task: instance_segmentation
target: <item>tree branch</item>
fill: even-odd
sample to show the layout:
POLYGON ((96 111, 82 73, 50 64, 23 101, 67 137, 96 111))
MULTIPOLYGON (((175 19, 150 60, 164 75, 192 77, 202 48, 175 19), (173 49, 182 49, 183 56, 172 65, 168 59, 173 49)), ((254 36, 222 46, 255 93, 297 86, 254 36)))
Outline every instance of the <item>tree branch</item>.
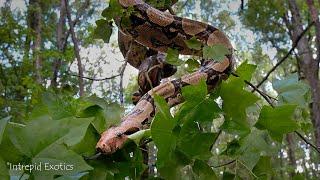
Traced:
MULTIPOLYGON (((277 63, 267 74, 262 80, 263 81, 260 81, 256 87, 258 88, 268 79, 272 72, 276 70, 276 68, 282 64, 289 56, 294 50, 297 46, 299 42, 301 39, 305 34, 314 24, 314 22, 311 22, 303 32, 298 36, 296 40, 293 44, 291 48, 285 56, 278 62, 277 63)), ((253 92, 256 90, 251 91, 253 92)))
POLYGON ((213 166, 213 168, 217 168, 229 165, 237 161, 235 160, 231 160, 233 161, 230 161, 226 163, 215 166, 213 166))
POLYGON ((126 68, 128 62, 126 57, 126 60, 124 64, 122 65, 120 73, 120 78, 121 76, 120 81, 120 85, 119 83, 120 89, 120 103, 122 106, 124 102, 123 87, 123 80, 124 72, 126 68))
POLYGON ((74 51, 77 61, 78 66, 79 82, 79 95, 82 96, 84 95, 84 85, 82 77, 83 77, 83 70, 80 55, 80 51, 77 38, 75 32, 71 17, 71 14, 69 8, 68 0, 65 0, 66 12, 70 28, 71 32, 72 39, 74 46, 74 51))
MULTIPOLYGON (((270 106, 274 108, 274 106, 270 99, 278 100, 276 98, 272 97, 269 95, 265 93, 258 89, 259 88, 253 85, 253 84, 246 80, 244 80, 245 84, 249 85, 253 90, 252 92, 256 91, 267 101, 270 106)), ((234 73, 231 73, 232 75, 236 77, 240 77, 240 76, 234 73)))
MULTIPOLYGON (((90 0, 86 0, 77 12, 76 17, 74 21, 72 21, 73 26, 74 28, 79 21, 85 8, 87 8, 90 3, 90 0)), ((69 28, 65 35, 63 46, 63 51, 65 51, 68 43, 67 42, 68 38, 71 33, 71 28, 69 28)))
POLYGON ((102 78, 93 78, 89 77, 81 76, 74 74, 70 74, 70 76, 80 77, 81 78, 93 81, 100 81, 109 80, 117 77, 121 75, 119 74, 108 77, 102 78))
POLYGON ((320 151, 319 147, 317 147, 306 139, 307 138, 303 137, 303 135, 297 131, 294 131, 305 143, 309 145, 313 148, 319 153, 320 153, 320 151))
POLYGON ((320 23, 318 15, 319 9, 318 11, 315 5, 313 0, 308 0, 306 1, 309 8, 310 13, 313 23, 314 21, 315 27, 315 34, 317 50, 317 57, 319 64, 320 62, 320 23))
POLYGON ((124 72, 126 68, 128 62, 128 58, 129 54, 131 51, 131 49, 133 41, 131 41, 130 45, 129 43, 129 48, 127 49, 129 49, 126 53, 125 57, 125 61, 121 68, 120 73, 120 85, 119 83, 120 89, 120 103, 122 106, 124 102, 123 93, 123 80, 124 72))

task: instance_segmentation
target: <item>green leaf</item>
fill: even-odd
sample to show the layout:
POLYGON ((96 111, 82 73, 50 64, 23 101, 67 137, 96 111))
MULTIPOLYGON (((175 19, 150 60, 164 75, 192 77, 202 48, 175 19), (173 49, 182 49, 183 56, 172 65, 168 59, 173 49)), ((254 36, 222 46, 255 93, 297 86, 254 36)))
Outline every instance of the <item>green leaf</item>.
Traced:
POLYGON ((249 124, 247 120, 246 109, 260 99, 252 93, 244 90, 239 84, 241 84, 243 80, 239 79, 235 79, 227 83, 223 83, 221 87, 221 93, 220 95, 223 101, 222 108, 225 113, 225 119, 226 119, 222 127, 226 132, 238 134, 242 137, 250 132, 249 124))
POLYGON ((100 134, 112 125, 115 125, 119 123, 121 119, 121 116, 123 112, 123 108, 117 103, 108 103, 103 99, 94 95, 85 99, 85 102, 87 102, 82 108, 78 114, 78 116, 83 117, 94 117, 94 119, 92 123, 93 125, 100 134))
POLYGON ((194 59, 188 59, 185 63, 187 66, 186 70, 189 72, 193 72, 199 69, 200 65, 198 61, 194 59))
POLYGON ((10 179, 9 172, 6 165, 6 163, 0 156, 0 179, 8 180, 10 179))
POLYGON ((7 124, 10 119, 10 115, 9 117, 7 117, 0 119, 0 144, 1 144, 4 132, 7 124))
POLYGON ((261 154, 272 154, 271 151, 272 153, 271 145, 267 143, 267 139, 268 137, 266 132, 260 131, 255 129, 249 134, 247 136, 243 138, 239 141, 240 145, 240 147, 238 150, 239 155, 239 160, 251 171, 257 163, 259 160, 261 154))
POLYGON ((295 180, 305 180, 304 174, 303 176, 301 173, 298 173, 294 175, 292 179, 295 180))
POLYGON ((112 32, 112 22, 106 21, 108 20, 100 19, 96 21, 96 23, 97 27, 94 29, 94 33, 93 37, 97 39, 104 39, 102 40, 106 43, 109 43, 112 32))
POLYGON ((225 46, 221 45, 214 45, 212 46, 205 46, 203 49, 203 58, 206 59, 211 59, 219 62, 223 60, 226 57, 224 56, 230 53, 228 49, 225 46))
POLYGON ((52 169, 48 170, 49 169, 42 171, 34 171, 33 174, 36 177, 50 176, 52 177, 55 175, 74 175, 74 174, 89 170, 93 170, 91 169, 93 168, 86 164, 82 157, 71 150, 68 150, 66 146, 58 144, 52 144, 46 148, 38 154, 32 159, 32 163, 40 164, 40 163, 44 166, 41 168, 45 168, 46 163, 52 165, 58 165, 56 166, 63 165, 61 166, 65 168, 64 169, 60 168, 57 170, 52 169), (67 171, 67 165, 69 165, 67 171))
POLYGON ((193 85, 187 86, 182 88, 182 95, 185 101, 180 108, 175 117, 176 121, 182 123, 188 121, 193 121, 193 120, 198 123, 208 122, 212 122, 213 119, 216 118, 221 111, 219 107, 213 99, 207 97, 207 86, 205 81, 204 80, 200 80, 200 81, 197 85, 193 85))
POLYGON ((230 133, 241 135, 239 136, 244 136, 250 132, 249 127, 247 120, 246 109, 260 99, 252 93, 244 90, 244 84, 245 86, 244 80, 250 81, 252 75, 255 70, 256 66, 251 64, 248 64, 246 61, 240 65, 236 70, 236 74, 241 77, 231 77, 225 82, 221 85, 220 94, 223 101, 223 110, 225 113, 225 121, 221 128, 230 133))
POLYGON ((170 113, 169 108, 165 100, 161 97, 155 94, 154 99, 157 110, 157 112, 153 121, 152 120, 151 128, 151 132, 152 138, 155 144, 158 149, 158 153, 157 155, 159 167, 163 166, 165 164, 163 164, 167 159, 172 152, 175 146, 176 142, 175 138, 172 133, 172 131, 176 123, 170 113))
POLYGON ((225 155, 232 157, 236 157, 236 154, 237 156, 240 148, 240 145, 239 140, 235 139, 233 140, 227 144, 227 146, 225 150, 220 154, 225 155))
POLYGON ((194 37, 193 37, 190 39, 185 41, 186 44, 188 48, 198 50, 200 50, 202 46, 202 43, 199 41, 194 37))
POLYGON ((191 163, 191 162, 183 153, 176 149, 172 153, 168 154, 168 159, 164 166, 158 168, 158 165, 157 167, 159 170, 161 178, 162 177, 165 179, 183 179, 183 175, 186 174, 182 172, 181 169, 182 168, 191 163))
POLYGON ((166 62, 172 65, 178 66, 182 64, 182 62, 179 58, 179 54, 178 50, 170 48, 169 47, 167 51, 166 62))
POLYGON ((197 85, 192 85, 186 86, 182 88, 182 95, 186 101, 197 103, 201 102, 204 98, 206 98, 208 92, 207 89, 207 85, 204 79, 201 79, 197 85))
POLYGON ((217 118, 221 112, 221 110, 215 101, 209 98, 206 99, 198 103, 186 101, 180 108, 178 112, 176 114, 175 118, 178 122, 183 123, 190 121, 193 121, 200 124, 206 122, 212 122, 214 118, 217 118))
POLYGON ((310 92, 310 88, 309 86, 298 79, 298 75, 295 73, 282 80, 274 80, 273 83, 273 88, 278 92, 279 96, 278 95, 279 103, 282 104, 295 104, 303 108, 308 108, 310 101, 308 95, 309 90, 310 92))
POLYGON ((82 178, 83 177, 88 174, 88 172, 84 172, 82 173, 77 173, 76 175, 68 176, 61 176, 57 178, 54 179, 56 180, 78 180, 82 178))
POLYGON ((75 128, 70 129, 69 133, 65 136, 63 138, 64 143, 69 146, 72 146, 78 144, 84 137, 88 128, 88 127, 93 119, 91 118, 87 118, 89 119, 83 119, 83 120, 78 119, 77 121, 79 121, 82 123, 77 126, 73 127, 75 128))
POLYGON ((70 149, 80 155, 85 156, 87 157, 92 155, 96 153, 95 148, 97 141, 98 143, 99 137, 98 135, 97 137, 97 132, 93 126, 91 125, 89 125, 89 126, 85 134, 85 135, 80 142, 70 147, 70 149))
POLYGON ((2 143, 0 145, 0 157, 2 157, 4 161, 9 162, 16 164, 20 162, 24 159, 24 155, 19 151, 19 149, 14 146, 14 142, 15 143, 11 137, 14 133, 14 129, 20 129, 25 127, 20 126, 16 126, 12 124, 7 124, 7 126, 3 135, 2 143))
POLYGON ((136 145, 140 145, 139 144, 141 140, 142 139, 148 137, 152 136, 151 135, 151 130, 149 129, 145 129, 147 130, 141 130, 134 133, 128 136, 129 139, 133 140, 136 144, 136 145))
POLYGON ((122 7, 119 3, 118 0, 110 0, 109 2, 109 6, 103 10, 102 15, 102 16, 106 18, 106 20, 109 20, 107 21, 114 19, 116 17, 117 17, 121 16, 123 12, 123 8, 122 7))
POLYGON ((14 133, 10 134, 11 138, 15 145, 20 151, 22 153, 29 157, 33 157, 49 146, 54 143, 68 143, 69 145, 73 145, 78 142, 82 140, 85 135, 86 131, 83 129, 86 129, 88 125, 92 120, 91 118, 67 118, 59 120, 53 120, 48 117, 43 117, 39 119, 31 121, 23 128, 18 129, 14 129, 14 133), (72 137, 76 135, 78 137, 72 137))
POLYGON ((217 117, 217 116, 221 111, 219 107, 213 99, 207 97, 207 86, 204 80, 201 80, 198 85, 193 85, 187 86, 182 88, 182 94, 185 100, 184 104, 180 108, 176 115, 175 119, 180 122, 182 127, 179 134, 178 144, 178 148, 184 153, 191 158, 205 159, 211 156, 210 148, 214 142, 216 135, 215 133, 206 133, 202 132, 201 125, 206 122, 212 123, 213 119, 217 117), (194 148, 189 148, 192 146, 194 148))
POLYGON ((222 180, 235 180, 236 179, 236 175, 232 173, 226 171, 222 173, 224 174, 223 175, 222 180))
POLYGON ((213 180, 218 179, 218 178, 210 166, 208 166, 208 164, 202 161, 198 160, 196 160, 193 165, 192 167, 193 171, 197 176, 196 180, 197 179, 206 180, 213 180))
MULTIPOLYGON (((233 79, 237 79, 246 80, 250 82, 251 79, 253 74, 255 71, 257 66, 252 64, 248 64, 246 60, 245 62, 241 63, 241 65, 237 68, 235 73, 238 75, 239 75, 239 77, 235 77, 233 76, 229 78, 229 81, 233 81, 233 79)), ((246 83, 242 82, 244 86, 244 84, 246 83)))
POLYGON ((261 156, 258 162, 254 168, 253 167, 253 172, 259 179, 266 180, 270 179, 272 176, 272 171, 271 158, 267 156, 261 156))
POLYGON ((37 113, 36 113, 38 117, 36 117, 33 119, 41 118, 41 116, 48 116, 48 115, 52 117, 52 119, 60 119, 74 116, 76 112, 76 109, 74 105, 73 107, 72 101, 74 101, 75 100, 69 97, 64 97, 60 95, 47 92, 43 94, 42 99, 42 103, 38 104, 39 108, 37 113))
POLYGON ((145 0, 146 3, 157 9, 165 9, 172 6, 173 5, 172 0, 145 0))
POLYGON ((292 132, 298 129, 298 124, 292 119, 296 106, 294 105, 284 105, 277 107, 273 108, 269 106, 263 106, 262 110, 261 110, 259 118, 255 126, 260 129, 267 129, 273 139, 279 142, 282 142, 282 139, 284 134, 292 132))
POLYGON ((189 158, 194 159, 198 159, 205 160, 212 156, 211 149, 212 146, 217 135, 216 133, 211 133, 193 132, 195 133, 190 133, 182 138, 179 138, 178 148, 188 156, 189 158))

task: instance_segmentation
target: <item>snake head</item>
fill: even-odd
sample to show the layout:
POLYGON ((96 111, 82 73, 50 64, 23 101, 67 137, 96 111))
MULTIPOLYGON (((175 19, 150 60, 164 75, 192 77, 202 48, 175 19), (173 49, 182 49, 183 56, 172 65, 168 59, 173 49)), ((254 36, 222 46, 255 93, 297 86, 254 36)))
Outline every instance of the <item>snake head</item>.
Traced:
POLYGON ((117 127, 112 127, 102 133, 101 137, 96 146, 96 149, 97 151, 107 155, 115 153, 117 150, 122 148, 128 140, 128 135, 132 134, 140 129, 137 127, 130 127, 126 128, 125 126, 119 126, 117 127))
POLYGON ((115 152, 119 149, 123 147, 124 143, 128 140, 127 136, 122 133, 121 128, 117 127, 111 127, 106 131, 102 133, 101 137, 96 146, 96 150, 104 154, 111 154, 115 152))

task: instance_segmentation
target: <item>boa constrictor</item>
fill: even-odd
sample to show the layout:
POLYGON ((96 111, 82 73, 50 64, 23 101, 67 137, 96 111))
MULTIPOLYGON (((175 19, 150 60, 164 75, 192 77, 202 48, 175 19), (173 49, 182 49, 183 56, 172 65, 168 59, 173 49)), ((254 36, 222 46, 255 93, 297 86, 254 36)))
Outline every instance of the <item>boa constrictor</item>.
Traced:
POLYGON ((127 35, 120 31, 118 33, 118 42, 120 50, 124 57, 127 58, 128 63, 139 70, 138 79, 139 91, 133 94, 132 99, 134 105, 140 100, 141 96, 149 91, 153 87, 159 85, 162 78, 166 78, 171 76, 177 71, 176 67, 165 62, 165 54, 148 48, 136 42, 131 36, 127 35))
MULTIPOLYGON (((212 46, 213 45, 223 45, 229 49, 230 53, 221 61, 205 60, 199 70, 193 73, 184 76, 180 78, 162 83, 144 94, 130 113, 123 117, 119 126, 111 127, 103 133, 96 146, 97 150, 105 154, 111 154, 122 147, 128 139, 128 135, 142 129, 151 120, 155 113, 155 107, 153 99, 155 94, 159 95, 166 99, 171 106, 181 103, 182 99, 180 95, 181 88, 187 85, 193 85, 198 83, 201 79, 205 79, 210 89, 215 88, 222 80, 227 78, 232 69, 233 61, 232 55, 233 49, 229 40, 224 33, 212 26, 201 22, 179 17, 159 10, 154 8, 142 0, 118 0, 119 4, 124 8, 133 8, 134 12, 129 16, 131 24, 125 27, 121 22, 121 17, 115 20, 118 27, 123 34, 134 40, 134 42, 147 48, 141 52, 137 51, 137 56, 143 55, 140 59, 144 59, 148 53, 147 50, 156 51, 154 55, 158 56, 159 53, 166 52, 170 47, 178 50, 180 54, 202 56, 202 51, 188 48, 185 41, 194 37, 204 45, 212 46)), ((135 64, 137 68, 139 63, 135 64)))

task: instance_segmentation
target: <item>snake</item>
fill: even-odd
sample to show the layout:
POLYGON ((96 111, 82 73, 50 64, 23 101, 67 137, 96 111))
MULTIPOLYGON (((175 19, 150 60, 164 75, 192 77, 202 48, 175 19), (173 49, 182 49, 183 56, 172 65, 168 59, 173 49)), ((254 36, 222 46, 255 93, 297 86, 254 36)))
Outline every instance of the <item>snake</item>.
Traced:
MULTIPOLYGON (((135 106, 131 111, 121 118, 121 123, 116 126, 112 126, 102 133, 101 137, 96 146, 97 151, 104 154, 111 154, 122 148, 128 140, 128 136, 149 126, 150 122, 155 115, 156 109, 154 97, 156 95, 163 97, 171 107, 183 102, 183 98, 181 95, 181 89, 186 86, 198 84, 201 80, 205 80, 209 90, 213 90, 220 84, 222 80, 226 80, 232 72, 234 62, 233 55, 233 48, 229 39, 223 32, 211 25, 203 22, 177 16, 169 13, 161 9, 157 9, 142 0, 117 0, 123 9, 134 11, 127 17, 116 17, 114 18, 123 39, 122 49, 127 48, 130 40, 131 47, 135 48, 132 55, 128 54, 128 58, 132 56, 136 61, 129 63, 138 68, 145 63, 149 65, 153 63, 147 62, 158 58, 158 60, 163 62, 165 55, 169 48, 177 50, 181 55, 191 55, 203 57, 202 48, 206 46, 221 45, 229 49, 229 53, 225 55, 224 59, 220 61, 212 59, 204 59, 200 67, 197 71, 169 81, 163 82, 152 88, 146 86, 144 90, 150 89, 141 96, 135 106), (203 45, 199 51, 188 47, 186 41, 192 38, 198 40, 203 45), (121 21, 126 21, 129 19, 130 25, 121 21)), ((129 50, 121 50, 125 53, 129 50)), ((165 71, 166 67, 161 69, 165 71)), ((172 72, 166 75, 171 75, 173 71, 172 72)))
POLYGON ((134 105, 139 101, 142 95, 152 88, 160 84, 161 79, 169 77, 173 75, 177 70, 176 66, 174 66, 165 62, 166 54, 150 49, 136 42, 131 36, 127 35, 120 31, 118 31, 118 42, 120 51, 125 58, 127 58, 128 63, 132 66, 139 70, 138 79, 139 90, 132 95, 132 101, 134 105))

